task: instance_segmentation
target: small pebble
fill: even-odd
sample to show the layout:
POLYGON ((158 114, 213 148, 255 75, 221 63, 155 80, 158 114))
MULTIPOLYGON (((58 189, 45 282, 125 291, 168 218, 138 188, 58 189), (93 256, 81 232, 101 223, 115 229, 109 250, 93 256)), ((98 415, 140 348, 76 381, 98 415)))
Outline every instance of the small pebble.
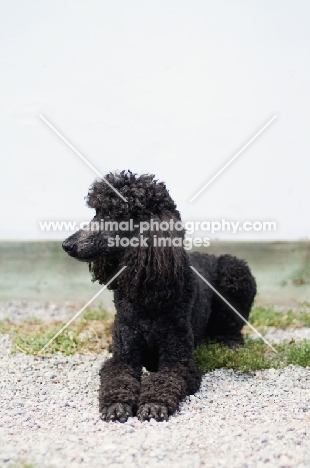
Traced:
MULTIPOLYGON (((84 355, 63 356, 58 353, 48 357, 40 358, 20 353, 11 353, 12 344, 8 335, 0 334, 0 466, 19 466, 21 460, 33 467, 54 466, 58 468, 93 467, 169 467, 188 468, 229 466, 230 468, 263 466, 269 468, 292 467, 301 468, 310 466, 310 369, 291 365, 279 370, 271 369, 246 374, 228 369, 220 369, 204 374, 200 389, 194 396, 186 397, 180 405, 179 411, 166 422, 140 422, 136 417, 130 418, 125 424, 104 422, 99 419, 98 406, 99 369, 109 353, 94 356, 84 355)), ((15 302, 11 307, 11 318, 20 318, 18 306, 15 302)), ((31 311, 32 304, 25 301, 19 311, 31 311)), ((50 311, 56 314, 65 308, 51 306, 50 311)))

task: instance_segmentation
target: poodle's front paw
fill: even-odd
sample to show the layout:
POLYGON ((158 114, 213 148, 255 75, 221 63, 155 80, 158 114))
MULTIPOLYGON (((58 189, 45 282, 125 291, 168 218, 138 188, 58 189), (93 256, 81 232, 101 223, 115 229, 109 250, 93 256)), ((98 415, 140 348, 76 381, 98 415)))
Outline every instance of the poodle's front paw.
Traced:
POLYGON ((163 421, 168 419, 168 409, 165 405, 158 403, 147 403, 142 405, 138 408, 137 415, 138 419, 141 421, 149 420, 153 418, 154 419, 159 422, 159 421, 163 421))
POLYGON ((101 411, 101 415, 102 419, 108 422, 111 421, 118 421, 122 423, 126 422, 128 418, 132 416, 132 409, 130 405, 125 403, 116 403, 104 408, 101 411))

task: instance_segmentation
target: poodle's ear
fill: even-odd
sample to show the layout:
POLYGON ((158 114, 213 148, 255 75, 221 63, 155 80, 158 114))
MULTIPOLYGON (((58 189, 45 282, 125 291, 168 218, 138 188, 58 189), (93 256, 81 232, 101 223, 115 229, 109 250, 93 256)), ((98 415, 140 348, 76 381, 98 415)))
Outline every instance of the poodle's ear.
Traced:
MULTIPOLYGON (((183 268, 185 252, 183 246, 184 231, 168 230, 164 231, 160 230, 150 230, 142 234, 148 238, 148 247, 140 247, 128 250, 125 255, 124 262, 127 268, 118 280, 118 284, 126 294, 127 298, 133 302, 141 302, 150 307, 163 308, 168 307, 171 302, 176 300, 181 295, 183 284, 183 268)), ((167 221, 167 217, 164 219, 158 219, 159 224, 163 220, 167 221)))

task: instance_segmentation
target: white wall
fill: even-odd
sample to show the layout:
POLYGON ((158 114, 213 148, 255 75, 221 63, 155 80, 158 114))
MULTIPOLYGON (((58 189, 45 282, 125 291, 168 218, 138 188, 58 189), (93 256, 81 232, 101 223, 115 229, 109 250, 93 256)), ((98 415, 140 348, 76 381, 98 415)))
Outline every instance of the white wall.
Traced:
MULTIPOLYGON (((1 238, 63 238, 67 233, 41 233, 38 220, 88 219, 91 214, 83 199, 95 175, 38 117, 39 112, 50 120, 102 174, 118 169, 155 173, 158 178, 165 181, 184 218, 190 220, 226 219, 237 220, 276 220, 279 226, 275 233, 239 234, 241 238, 261 238, 296 239, 309 237, 309 92, 310 72, 309 52, 310 32, 309 23, 310 7, 307 1, 268 0, 168 1, 87 1, 75 0, 46 2, 13 0, 3 4, 0 22, 1 49, 0 58, 0 135, 1 169, 0 174, 1 238), (212 185, 191 204, 188 200, 276 113, 278 117, 269 127, 212 185)), ((217 234, 221 238, 232 238, 227 234, 217 234)))

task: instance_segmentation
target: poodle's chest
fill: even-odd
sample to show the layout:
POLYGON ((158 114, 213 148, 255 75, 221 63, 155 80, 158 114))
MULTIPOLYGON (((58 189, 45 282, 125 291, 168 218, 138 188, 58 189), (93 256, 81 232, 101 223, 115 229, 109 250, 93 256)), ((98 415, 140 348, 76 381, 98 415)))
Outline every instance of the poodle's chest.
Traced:
POLYGON ((160 330, 164 330, 165 329, 165 325, 164 321, 161 321, 149 318, 140 318, 140 319, 137 324, 137 326, 139 329, 140 333, 147 345, 151 347, 156 346, 157 343, 160 336, 160 330))

